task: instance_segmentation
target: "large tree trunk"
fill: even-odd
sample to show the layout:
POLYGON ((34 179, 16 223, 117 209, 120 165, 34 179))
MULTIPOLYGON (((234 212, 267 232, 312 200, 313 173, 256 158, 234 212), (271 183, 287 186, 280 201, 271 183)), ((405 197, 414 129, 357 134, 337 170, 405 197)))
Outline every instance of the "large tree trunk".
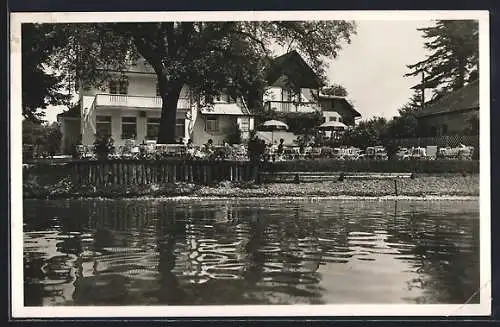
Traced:
POLYGON ((161 144, 172 143, 176 143, 175 133, 177 106, 178 101, 183 84, 179 81, 169 82, 165 78, 162 82, 159 76, 159 84, 162 100, 162 110, 161 114, 160 125, 157 142, 161 144))

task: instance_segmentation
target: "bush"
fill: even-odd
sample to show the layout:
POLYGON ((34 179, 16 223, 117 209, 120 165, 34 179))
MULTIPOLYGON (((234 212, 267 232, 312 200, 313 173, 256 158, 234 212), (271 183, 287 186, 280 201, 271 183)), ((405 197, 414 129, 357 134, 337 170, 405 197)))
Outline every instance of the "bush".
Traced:
POLYGON ((235 144, 241 144, 242 141, 241 132, 238 125, 234 125, 229 132, 227 137, 227 141, 230 145, 235 144))
POLYGON ((479 173, 479 161, 475 160, 409 160, 399 161, 391 160, 379 161, 365 160, 351 161, 328 159, 320 159, 316 160, 306 160, 296 161, 276 162, 274 163, 270 162, 263 164, 263 171, 283 171, 323 172, 374 172, 415 173, 462 173, 475 174, 479 173))
POLYGON ((98 159, 102 160, 108 158, 108 156, 114 152, 114 142, 112 138, 105 136, 96 136, 96 138, 94 142, 94 150, 96 155, 98 159))

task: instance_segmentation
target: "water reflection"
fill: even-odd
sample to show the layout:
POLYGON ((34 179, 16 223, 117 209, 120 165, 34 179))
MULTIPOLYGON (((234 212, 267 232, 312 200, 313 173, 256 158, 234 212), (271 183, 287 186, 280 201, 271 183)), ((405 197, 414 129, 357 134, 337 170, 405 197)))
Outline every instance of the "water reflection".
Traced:
POLYGON ((134 305, 149 304, 176 305, 199 304, 390 303, 463 303, 471 297, 471 303, 478 303, 479 294, 473 295, 479 285, 479 223, 478 203, 473 201, 423 202, 323 201, 187 201, 183 202, 127 200, 70 200, 52 201, 26 200, 24 204, 25 220, 24 245, 25 305, 134 305))

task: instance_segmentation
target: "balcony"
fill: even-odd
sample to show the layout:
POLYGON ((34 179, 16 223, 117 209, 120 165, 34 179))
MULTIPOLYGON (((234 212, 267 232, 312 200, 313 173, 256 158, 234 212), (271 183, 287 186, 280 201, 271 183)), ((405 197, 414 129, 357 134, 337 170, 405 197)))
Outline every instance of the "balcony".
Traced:
POLYGON ((264 103, 267 110, 272 110, 278 112, 283 112, 287 113, 292 112, 301 112, 306 113, 315 112, 320 110, 318 103, 314 102, 304 102, 282 101, 268 101, 264 103))
MULTIPOLYGON (((97 94, 95 97, 95 102, 96 106, 115 107, 143 108, 148 109, 161 109, 162 105, 162 101, 161 97, 153 96, 140 96, 117 94, 97 94)), ((179 98, 177 109, 190 109, 190 98, 179 98)))

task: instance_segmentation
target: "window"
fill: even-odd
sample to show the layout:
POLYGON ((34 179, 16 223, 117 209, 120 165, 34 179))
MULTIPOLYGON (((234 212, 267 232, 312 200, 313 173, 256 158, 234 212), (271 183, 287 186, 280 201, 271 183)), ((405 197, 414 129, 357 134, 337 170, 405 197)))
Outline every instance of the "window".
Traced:
POLYGON ((241 118, 240 123, 239 129, 244 132, 248 132, 249 130, 250 121, 249 118, 241 118))
POLYGON ((337 121, 337 117, 329 117, 329 121, 337 121))
POLYGON ((122 78, 109 81, 109 86, 110 94, 128 94, 128 81, 126 77, 122 77, 122 78))
POLYGON ((286 89, 282 89, 282 101, 292 101, 292 90, 286 89))
POLYGON ((206 123, 205 130, 208 132, 217 132, 219 129, 217 116, 209 116, 207 117, 206 118, 206 123))
POLYGON ((97 117, 96 115, 96 134, 99 136, 111 136, 111 116, 102 116, 98 115, 97 117))
POLYGON ((147 121, 147 139, 155 139, 158 137, 160 124, 160 118, 148 118, 147 121))
POLYGON ((184 138, 185 136, 185 119, 176 119, 175 134, 176 137, 180 137, 184 138))
POLYGON ((231 96, 224 92, 222 92, 214 96, 214 102, 234 103, 238 102, 237 101, 237 99, 235 97, 231 96))
POLYGON ((121 138, 124 139, 135 139, 137 131, 136 117, 122 117, 122 133, 121 138))

